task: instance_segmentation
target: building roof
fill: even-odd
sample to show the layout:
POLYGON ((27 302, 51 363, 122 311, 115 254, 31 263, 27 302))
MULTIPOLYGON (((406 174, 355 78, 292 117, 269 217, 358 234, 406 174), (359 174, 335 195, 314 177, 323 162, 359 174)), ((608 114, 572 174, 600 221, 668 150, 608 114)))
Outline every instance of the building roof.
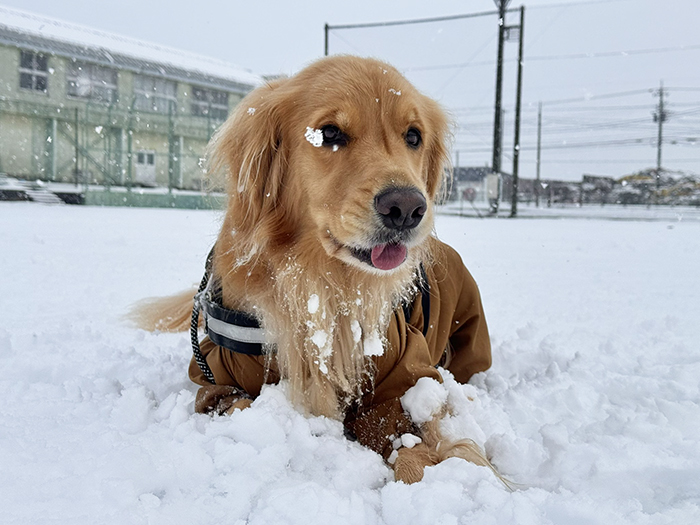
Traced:
POLYGON ((491 167, 453 167, 453 180, 457 182, 481 182, 486 176, 492 172, 491 167))
POLYGON ((74 58, 113 67, 229 91, 245 93, 263 82, 262 77, 224 61, 92 28, 0 5, 0 43, 25 48, 39 52, 74 58))

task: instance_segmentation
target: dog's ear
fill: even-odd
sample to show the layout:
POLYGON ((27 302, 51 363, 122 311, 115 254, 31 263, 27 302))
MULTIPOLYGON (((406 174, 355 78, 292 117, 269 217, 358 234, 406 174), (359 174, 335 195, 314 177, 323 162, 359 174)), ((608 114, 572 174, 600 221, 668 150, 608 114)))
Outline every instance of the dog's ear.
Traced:
POLYGON ((427 190, 430 197, 433 201, 441 199, 440 192, 444 192, 447 188, 447 180, 449 176, 450 160, 448 149, 448 144, 451 138, 447 116, 438 104, 432 100, 427 99, 426 103, 428 111, 428 119, 429 125, 432 131, 426 144, 427 150, 427 190))
POLYGON ((283 105, 282 87, 288 80, 282 79, 257 88, 242 100, 234 112, 213 137, 207 151, 209 175, 215 180, 224 175, 229 199, 228 216, 238 216, 238 226, 254 225, 270 211, 275 209, 286 164, 286 159, 282 150, 280 109, 283 105))

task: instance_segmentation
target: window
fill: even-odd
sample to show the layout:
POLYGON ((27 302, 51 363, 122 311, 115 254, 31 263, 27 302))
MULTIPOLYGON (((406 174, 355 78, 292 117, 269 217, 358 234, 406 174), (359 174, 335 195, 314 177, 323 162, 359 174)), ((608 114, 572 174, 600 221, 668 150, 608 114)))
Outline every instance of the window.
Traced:
POLYGON ((167 114, 175 110, 177 98, 176 91, 176 83, 168 80, 140 75, 134 75, 134 108, 138 110, 155 112, 167 114))
POLYGON ((47 92, 48 64, 46 55, 28 51, 20 51, 20 65, 19 69, 20 79, 20 88, 45 93, 47 92))
POLYGON ((228 115, 228 93, 211 90, 196 87, 192 87, 192 102, 191 104, 192 114, 198 116, 207 116, 214 119, 224 121, 228 115))
POLYGON ((92 64, 77 62, 72 62, 69 66, 67 74, 67 94, 71 96, 108 104, 116 102, 117 96, 117 71, 113 69, 92 64))
POLYGON ((153 166, 155 162, 155 153, 149 152, 144 152, 142 151, 137 153, 137 164, 147 165, 146 164, 153 166))

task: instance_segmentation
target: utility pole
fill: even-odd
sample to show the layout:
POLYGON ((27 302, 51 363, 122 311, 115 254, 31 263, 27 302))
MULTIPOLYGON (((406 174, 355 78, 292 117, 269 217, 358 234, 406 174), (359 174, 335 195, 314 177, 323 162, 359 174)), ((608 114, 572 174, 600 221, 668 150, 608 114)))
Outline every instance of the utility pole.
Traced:
POLYGON ((539 201, 541 185, 540 179, 541 157, 541 143, 542 121, 542 104, 543 103, 539 102, 538 106, 537 141, 536 175, 535 190, 536 208, 539 208, 539 201))
POLYGON ((169 102, 168 115, 168 147, 169 151, 168 160, 168 193, 172 195, 173 188, 175 184, 174 178, 175 172, 175 140, 174 129, 173 108, 173 104, 169 102))
POLYGON ((655 198, 656 204, 658 204, 661 178, 662 147, 663 139, 663 123, 668 119, 668 114, 665 110, 664 103, 664 96, 665 92, 663 86, 663 80, 660 83, 660 88, 656 93, 659 97, 659 103, 656 111, 653 115, 654 121, 658 123, 657 143, 657 162, 655 178, 656 178, 656 191, 655 198))
POLYGON ((75 128, 74 133, 75 148, 74 153, 75 157, 74 164, 74 170, 75 186, 78 187, 79 183, 80 174, 79 169, 79 110, 76 106, 75 111, 74 124, 75 128))
MULTIPOLYGON (((498 9, 499 25, 498 48, 496 79, 496 89, 494 115, 494 128, 492 158, 492 171, 500 180, 501 168, 501 154, 502 144, 501 139, 502 115, 501 110, 502 88, 503 66, 503 53, 505 29, 505 20, 506 10, 510 0, 494 0, 495 4, 498 9)), ((491 213, 497 213, 500 196, 500 191, 495 201, 491 203, 491 213)))
POLYGON ((329 25, 327 22, 324 26, 324 34, 325 38, 324 51, 324 56, 328 56, 329 42, 329 25))
POLYGON ((519 164, 520 142, 520 121, 521 111, 522 89, 523 59, 523 48, 524 20, 525 6, 520 6, 520 24, 518 29, 519 35, 519 45, 518 66, 515 123, 513 163, 513 185, 510 217, 513 218, 517 216, 517 209, 519 182, 519 164))

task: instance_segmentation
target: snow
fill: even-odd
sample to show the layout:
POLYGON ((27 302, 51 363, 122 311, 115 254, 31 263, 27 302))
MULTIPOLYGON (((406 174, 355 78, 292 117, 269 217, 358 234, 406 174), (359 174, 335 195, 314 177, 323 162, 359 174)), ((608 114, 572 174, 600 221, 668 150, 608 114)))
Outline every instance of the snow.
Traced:
POLYGON ((306 140, 315 147, 321 147, 323 144, 323 134, 321 129, 315 129, 311 127, 307 127, 304 135, 306 140))
POLYGON ((383 343, 382 338, 379 333, 375 330, 365 337, 363 343, 363 352, 365 356, 378 356, 383 355, 384 351, 383 343))
POLYGON ((360 324, 357 320, 353 320, 351 323, 351 329, 353 337, 353 342, 358 343, 361 339, 362 333, 362 329, 360 324))
POLYGON ((446 388, 440 383, 434 379, 426 377, 421 377, 413 387, 406 391, 401 400, 402 407, 410 416, 413 422, 417 424, 422 424, 431 420, 443 407, 447 400, 448 394, 446 388))
POLYGON ((316 330, 310 338, 312 342, 318 349, 317 363, 320 371, 324 374, 328 374, 328 366, 326 361, 333 353, 332 341, 326 331, 322 330, 316 330))
POLYGON ((254 86, 262 84, 262 78, 251 72, 221 60, 166 46, 104 31, 67 21, 51 18, 27 11, 0 5, 0 25, 24 33, 52 39, 64 42, 98 48, 155 63, 167 64, 254 86))
POLYGON ((468 523, 523 524, 601 523, 670 524, 700 523, 700 335, 699 312, 700 222, 679 220, 625 221, 553 219, 485 220, 438 216, 436 229, 440 237, 458 249, 480 286, 493 341, 494 366, 463 386, 444 374, 450 415, 442 426, 447 434, 467 435, 483 446, 501 473, 520 485, 509 493, 489 470, 454 458, 426 470, 424 481, 410 486, 393 481, 393 474, 378 455, 345 438, 340 422, 301 415, 287 403, 284 384, 266 388, 250 409, 215 418, 192 413, 195 389, 185 375, 191 352, 187 334, 151 334, 132 328, 120 318, 132 303, 144 297, 172 293, 196 284, 219 224, 219 214, 205 211, 75 207, 0 202, 0 291, 3 322, 0 326, 0 505, 5 523, 136 524, 464 524, 468 523))
POLYGON ((316 294, 312 294, 309 298, 307 302, 307 308, 309 313, 313 315, 314 314, 318 311, 320 303, 319 302, 319 296, 316 294))
POLYGON ((402 446, 408 448, 412 448, 416 445, 422 442, 422 439, 410 433, 405 433, 400 438, 402 446))

